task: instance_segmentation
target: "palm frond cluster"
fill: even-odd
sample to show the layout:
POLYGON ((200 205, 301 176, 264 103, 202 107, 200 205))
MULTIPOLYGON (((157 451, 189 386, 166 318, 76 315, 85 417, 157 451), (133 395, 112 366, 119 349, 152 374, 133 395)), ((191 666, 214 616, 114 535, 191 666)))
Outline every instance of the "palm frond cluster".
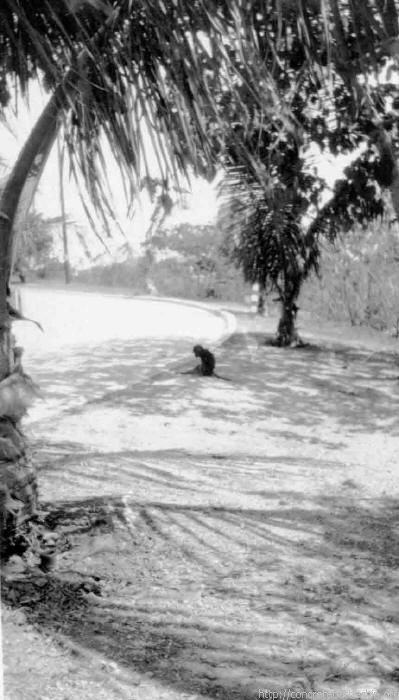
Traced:
POLYGON ((220 224, 224 232, 223 253, 231 259, 242 269, 245 279, 250 282, 258 282, 265 291, 277 291, 282 300, 288 293, 293 299, 297 298, 303 281, 312 269, 317 271, 319 252, 316 235, 308 234, 300 218, 303 210, 302 198, 297 190, 275 186, 268 191, 260 183, 250 179, 244 168, 231 168, 221 187, 220 224))
POLYGON ((381 172, 381 161, 373 148, 369 146, 344 171, 343 177, 336 181, 331 198, 322 207, 317 206, 319 187, 318 179, 306 173, 298 157, 297 177, 284 176, 284 169, 279 173, 278 166, 285 162, 280 156, 275 162, 276 167, 274 183, 268 188, 253 178, 244 167, 230 167, 220 187, 221 201, 220 222, 225 238, 222 252, 241 268, 247 281, 260 283, 265 290, 277 290, 281 296, 285 289, 297 290, 297 297, 302 283, 312 270, 318 273, 320 252, 320 239, 326 238, 332 241, 341 233, 345 233, 357 225, 364 227, 371 221, 383 216, 386 205, 383 188, 385 171, 381 172))
POLYGON ((258 133, 272 127, 273 137, 268 149, 273 149, 283 132, 300 139, 302 124, 294 100, 305 77, 323 92, 345 82, 353 95, 353 105, 359 95, 359 76, 368 74, 384 54, 396 56, 396 38, 398 34, 398 0, 58 0, 2 0, 0 12, 0 103, 5 106, 10 97, 9 76, 15 76, 22 91, 26 91, 30 78, 37 77, 51 89, 62 84, 65 90, 67 105, 65 123, 70 152, 85 178, 95 203, 103 199, 104 185, 99 173, 106 169, 101 136, 107 137, 133 195, 139 177, 149 174, 143 144, 149 133, 162 177, 191 167, 211 175, 227 138, 236 158, 260 176, 266 172, 260 167, 258 133))

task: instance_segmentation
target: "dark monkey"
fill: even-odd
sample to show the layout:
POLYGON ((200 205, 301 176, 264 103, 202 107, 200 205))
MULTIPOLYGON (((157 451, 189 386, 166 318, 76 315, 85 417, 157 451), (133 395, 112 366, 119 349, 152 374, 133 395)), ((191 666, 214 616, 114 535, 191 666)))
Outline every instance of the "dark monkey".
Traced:
POLYGON ((196 366, 193 370, 182 372, 182 374, 194 374, 202 376, 213 376, 226 381, 231 381, 227 378, 223 377, 219 375, 215 372, 215 356, 208 349, 204 348, 200 345, 194 345, 193 352, 196 357, 200 358, 200 364, 196 366))
POLYGON ((197 373, 203 376, 213 376, 216 362, 215 361, 215 356, 209 350, 204 348, 200 345, 195 345, 193 349, 194 356, 200 358, 201 364, 195 368, 197 373))

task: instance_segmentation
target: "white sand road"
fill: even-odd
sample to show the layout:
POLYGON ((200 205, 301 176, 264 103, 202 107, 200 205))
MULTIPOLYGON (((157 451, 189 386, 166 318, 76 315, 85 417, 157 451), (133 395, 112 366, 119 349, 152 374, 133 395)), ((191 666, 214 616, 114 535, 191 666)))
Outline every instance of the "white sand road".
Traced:
MULTIPOLYGON (((174 311, 164 302, 161 311, 145 311, 143 336, 128 309, 137 302, 122 300, 107 303, 97 299, 100 327, 89 333, 76 304, 66 325, 77 341, 33 348, 27 355, 27 368, 42 387, 47 400, 33 410, 26 424, 38 462, 41 494, 68 542, 60 556, 57 571, 46 577, 38 575, 22 602, 23 620, 15 621, 22 599, 12 599, 6 622, 11 633, 6 651, 9 698, 161 698, 177 700, 201 698, 317 697, 351 699, 399 697, 399 388, 396 356, 353 344, 344 351, 321 345, 298 351, 265 347, 260 336, 245 331, 245 323, 217 351, 219 371, 232 381, 182 376, 176 367, 190 364, 193 337, 216 345, 224 324, 217 316, 182 305, 174 311), (35 634, 35 675, 30 688, 20 689, 29 664, 22 652, 35 634), (106 307, 121 304, 118 324, 103 323, 106 307), (45 659, 61 647, 64 651, 48 673, 43 670, 45 659), (71 585, 78 586, 79 595, 70 595, 71 585), (18 671, 13 666, 11 653, 18 659, 18 671)), ((15 572, 10 569, 7 587, 16 586, 15 572)), ((25 312, 35 317, 35 309, 26 305, 25 312)))
POLYGON ((136 338, 196 339, 200 342, 217 342, 226 332, 231 322, 230 318, 216 308, 214 313, 199 303, 146 297, 136 297, 121 293, 80 291, 79 288, 68 288, 33 285, 19 285, 18 294, 24 315, 40 322, 46 331, 42 335, 33 325, 18 322, 15 327, 15 331, 23 344, 31 351, 38 354, 53 349, 107 342, 111 340, 130 340, 136 338))

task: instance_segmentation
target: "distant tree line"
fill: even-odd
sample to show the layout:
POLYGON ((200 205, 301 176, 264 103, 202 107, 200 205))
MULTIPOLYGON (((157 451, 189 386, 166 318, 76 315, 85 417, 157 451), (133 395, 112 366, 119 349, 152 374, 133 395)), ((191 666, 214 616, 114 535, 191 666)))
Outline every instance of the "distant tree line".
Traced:
POLYGON ((137 293, 155 293, 159 295, 203 299, 224 299, 243 303, 248 292, 248 288, 243 279, 241 272, 235 268, 231 261, 223 255, 221 250, 223 238, 222 231, 215 225, 198 225, 183 223, 168 228, 164 225, 145 241, 141 255, 127 256, 125 261, 91 267, 76 274, 77 281, 116 286, 128 286, 137 293))

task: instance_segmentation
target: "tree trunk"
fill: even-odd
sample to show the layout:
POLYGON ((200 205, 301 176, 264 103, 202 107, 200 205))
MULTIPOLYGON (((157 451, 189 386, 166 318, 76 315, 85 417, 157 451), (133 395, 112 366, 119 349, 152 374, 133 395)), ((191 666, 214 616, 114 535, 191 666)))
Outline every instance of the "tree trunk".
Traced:
POLYGON ((300 344, 299 337, 296 328, 296 323, 297 307, 293 299, 282 302, 281 309, 281 314, 278 326, 275 344, 280 347, 286 347, 300 344))
POLYGON ((395 160, 395 167, 393 171, 393 175, 392 182, 390 188, 392 203, 396 216, 397 221, 399 221, 399 169, 397 160, 395 160))
POLYGON ((58 135, 57 142, 58 170, 59 174, 59 185, 60 201, 61 217, 62 235, 64 259, 64 268, 65 284, 71 284, 71 269, 69 255, 68 237, 66 216, 64 186, 64 145, 61 149, 60 139, 58 135))
POLYGON ((260 315, 264 316, 266 311, 266 294, 265 287, 261 285, 260 285, 257 304, 257 314, 260 315))
POLYGON ((393 142, 391 137, 386 130, 380 127, 377 132, 376 143, 379 151, 381 162, 380 168, 384 177, 384 185, 389 187, 390 191, 393 208, 395 212, 397 220, 399 221, 399 153, 393 142))
POLYGON ((0 556, 3 560, 27 547, 21 535, 21 527, 34 512, 37 500, 37 490, 36 477, 20 426, 21 419, 34 398, 35 390, 32 382, 23 372, 21 365, 21 349, 15 347, 8 310, 7 291, 12 264, 15 236, 18 225, 26 215, 45 164, 58 130, 58 118, 65 104, 65 86, 60 86, 53 94, 34 127, 20 154, 1 194, 0 201, 0 543, 0 556))

